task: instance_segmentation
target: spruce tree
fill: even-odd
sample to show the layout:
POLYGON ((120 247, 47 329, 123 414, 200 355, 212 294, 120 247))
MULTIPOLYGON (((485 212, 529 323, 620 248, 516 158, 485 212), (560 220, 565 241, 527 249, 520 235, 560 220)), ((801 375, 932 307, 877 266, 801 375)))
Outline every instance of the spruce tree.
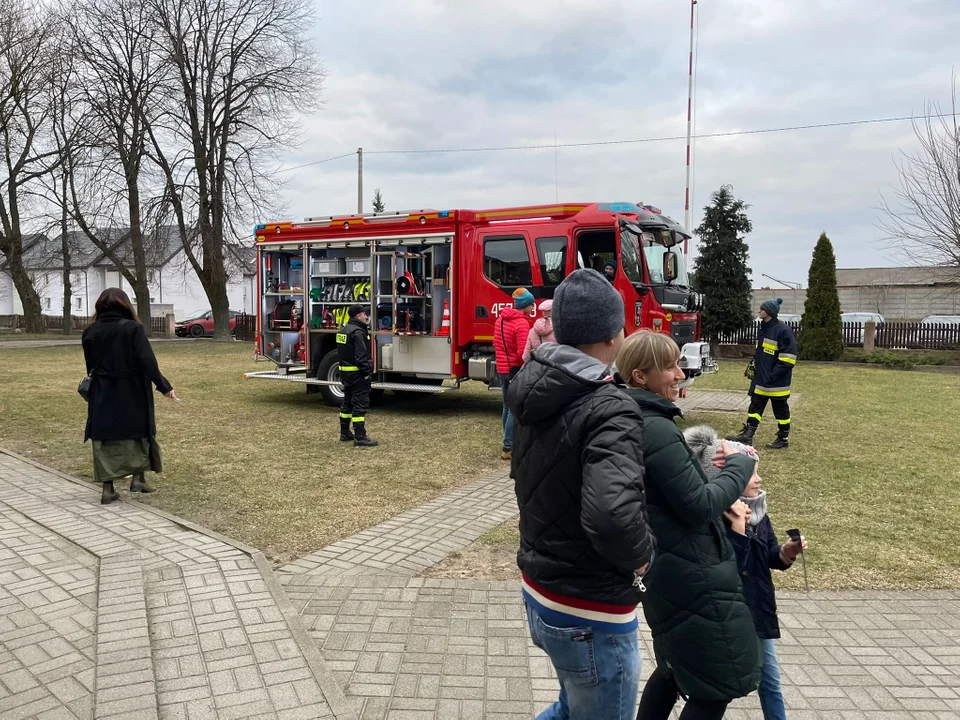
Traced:
POLYGON ((808 277, 808 287, 798 342, 799 357, 804 360, 831 361, 841 358, 844 348, 841 320, 841 309, 837 288, 835 255, 829 238, 824 231, 820 237, 814 250, 808 277))
POLYGON ((696 230, 699 240, 699 255, 694 264, 695 288, 705 296, 702 323, 703 335, 714 342, 721 334, 735 332, 749 326, 752 320, 750 270, 748 266, 748 246, 744 237, 752 231, 752 224, 745 212, 749 206, 733 196, 731 185, 725 185, 711 195, 711 204, 705 207, 703 221, 696 230))
POLYGON ((374 192, 374 196, 372 202, 373 213, 383 213, 385 210, 385 205, 381 191, 378 187, 374 192))

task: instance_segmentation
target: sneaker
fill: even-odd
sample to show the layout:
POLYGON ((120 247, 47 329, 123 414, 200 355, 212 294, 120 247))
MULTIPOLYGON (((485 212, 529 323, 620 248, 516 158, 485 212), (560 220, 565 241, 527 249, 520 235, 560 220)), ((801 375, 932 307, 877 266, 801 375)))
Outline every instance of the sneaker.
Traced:
POLYGON ((510 450, 503 450, 501 456, 502 460, 507 461, 511 460, 512 456, 512 451, 510 450))

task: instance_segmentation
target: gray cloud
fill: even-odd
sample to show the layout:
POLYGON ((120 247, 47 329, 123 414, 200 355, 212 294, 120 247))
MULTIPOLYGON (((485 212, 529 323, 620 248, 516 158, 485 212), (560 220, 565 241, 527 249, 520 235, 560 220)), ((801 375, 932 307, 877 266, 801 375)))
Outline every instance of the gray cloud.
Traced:
MULTIPOLYGON (((324 111, 304 120, 304 142, 280 160, 289 167, 355 150, 434 148, 552 143, 683 135, 685 130, 688 6, 681 2, 659 3, 649 9, 611 0, 549 2, 545 0, 465 2, 432 0, 318 1, 317 39, 329 72, 324 111)), ((921 113, 927 101, 948 99, 951 69, 960 50, 960 19, 955 0, 700 0, 697 131, 712 132, 921 113)), ((813 246, 822 229, 831 234, 840 266, 888 265, 889 254, 878 249, 878 193, 896 181, 893 157, 916 146, 909 123, 698 140, 693 226, 710 192, 726 182, 749 204, 755 229, 750 241, 755 283, 762 284, 761 272, 804 283, 813 246)), ((388 207, 486 207, 554 201, 559 187, 560 200, 624 200, 653 202, 678 219, 683 219, 684 142, 670 142, 569 149, 554 150, 436 155, 365 155, 365 210, 376 186, 383 190, 388 207)), ((282 193, 292 217, 348 212, 356 208, 356 162, 349 158, 292 172, 282 193)))

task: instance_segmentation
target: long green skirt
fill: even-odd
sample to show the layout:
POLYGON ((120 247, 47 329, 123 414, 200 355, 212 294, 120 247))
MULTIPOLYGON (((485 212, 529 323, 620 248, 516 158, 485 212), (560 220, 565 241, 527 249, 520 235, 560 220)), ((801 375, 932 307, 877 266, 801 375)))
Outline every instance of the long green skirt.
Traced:
POLYGON ((128 476, 149 471, 162 473, 162 463, 160 446, 154 437, 113 441, 92 440, 93 450, 94 481, 100 483, 121 479, 128 476))

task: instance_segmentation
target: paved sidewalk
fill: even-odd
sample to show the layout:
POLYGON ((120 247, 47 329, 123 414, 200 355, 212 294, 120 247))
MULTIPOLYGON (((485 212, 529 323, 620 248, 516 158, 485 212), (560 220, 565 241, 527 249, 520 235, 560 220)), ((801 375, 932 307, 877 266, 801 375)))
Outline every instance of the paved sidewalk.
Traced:
POLYGON ((0 717, 7 718, 290 718, 322 718, 353 715, 260 552, 193 529, 137 503, 99 504, 99 491, 0 451, 0 717))
MULTIPOLYGON (((258 551, 133 502, 100 507, 98 490, 0 450, 0 718, 323 718, 385 720, 529 719, 555 699, 558 687, 550 662, 529 640, 517 582, 428 580, 415 575, 516 513, 511 482, 504 474, 484 478, 273 572, 258 551)), ((960 720, 960 591, 780 594, 783 640, 778 644, 790 720, 960 720)), ((736 702, 725 716, 730 720, 760 718, 756 696, 736 702)), ((645 679, 653 669, 651 643, 641 622, 645 679)))

